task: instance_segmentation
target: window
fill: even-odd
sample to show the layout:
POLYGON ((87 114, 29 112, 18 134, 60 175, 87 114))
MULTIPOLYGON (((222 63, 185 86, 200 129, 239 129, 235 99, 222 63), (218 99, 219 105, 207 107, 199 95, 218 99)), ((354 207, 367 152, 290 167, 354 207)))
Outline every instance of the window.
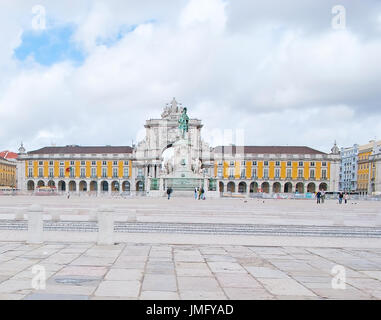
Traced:
POLYGON ((28 171, 28 175, 29 177, 33 177, 33 168, 29 168, 28 171))
POLYGON ((33 161, 29 161, 28 163, 30 167, 31 166, 33 165, 33 161))
POLYGON ((138 168, 138 177, 142 177, 143 175, 143 169, 142 168, 138 168))
POLYGON ((54 177, 54 172, 53 168, 49 168, 49 177, 54 177))
POLYGON ((43 161, 39 161, 39 165, 43 165, 43 161))
POLYGON ((264 169, 264 179, 268 179, 269 175, 269 170, 268 169, 264 169))
POLYGON ((241 165, 244 166, 246 166, 246 161, 241 161, 241 165))
POLYGON ((276 161, 276 165, 275 163, 276 166, 280 166, 280 161, 276 161))
POLYGON ((107 165, 107 161, 102 161, 102 165, 105 166, 107 165))
POLYGON ((64 166, 64 161, 60 161, 59 165, 62 166, 64 166))
POLYGON ((92 166, 96 166, 96 161, 92 161, 91 164, 92 166))
POLYGON ((235 165, 234 161, 230 161, 230 166, 234 166, 235 165))
POLYGON ((64 169, 65 168, 61 167, 59 169, 59 175, 60 177, 64 177, 64 169))
POLYGON ((53 166, 53 161, 49 161, 49 165, 52 166, 53 166))
POLYGON ((246 176, 246 169, 241 169, 241 178, 245 178, 246 176))
POLYGON ((229 178, 234 178, 234 168, 229 168, 229 178))
POLYGON ((291 169, 287 169, 286 173, 287 177, 287 178, 291 178, 292 174, 292 170, 291 169))
POLYGON ((257 161, 253 161, 252 164, 253 166, 257 166, 257 161))
POLYGON ((268 161, 264 161, 264 166, 268 166, 268 161))
POLYGON ((299 167, 303 167, 304 166, 303 162, 299 162, 299 167))
POLYGON ((39 177, 43 177, 43 168, 39 168, 38 171, 38 175, 39 177))
POLYGON ((310 171, 310 178, 315 178, 315 171, 316 170, 312 169, 310 171))
POLYGON ((93 178, 97 176, 96 169, 97 168, 93 167, 91 169, 91 177, 93 177, 93 178))
POLYGON ((315 162, 310 162, 310 166, 313 167, 315 167, 315 162))
POLYGON ((129 169, 128 168, 124 168, 124 176, 125 178, 129 177, 129 169))
POLYGON ((222 161, 218 161, 217 165, 220 166, 222 166, 222 161))
POLYGON ((217 176, 220 178, 222 178, 223 174, 223 169, 222 168, 218 168, 217 171, 217 176))
POLYGON ((74 161, 70 161, 70 165, 73 166, 75 165, 75 162, 74 161))
POLYGON ((288 161, 287 164, 288 167, 291 167, 292 166, 292 162, 290 161, 288 161))
POLYGON ((116 166, 118 165, 118 161, 113 161, 113 165, 116 166))
POLYGON ((118 169, 117 168, 113 168, 113 177, 116 178, 118 177, 118 169))
POLYGON ((327 163, 326 162, 322 162, 322 166, 325 167, 327 166, 327 163))
POLYGON ((81 167, 80 170, 80 176, 82 177, 86 177, 86 169, 83 167, 81 167))
POLYGON ((256 168, 252 170, 252 178, 255 179, 257 178, 257 169, 256 168))
POLYGON ((107 177, 107 168, 102 168, 102 176, 103 178, 107 177))
POLYGON ((299 169, 298 172, 298 176, 299 178, 303 178, 303 169, 299 169))
POLYGON ((124 165, 127 166, 129 165, 129 161, 124 161, 124 165))
POLYGON ((278 168, 276 169, 275 170, 275 178, 279 179, 280 177, 280 169, 278 168))
POLYGON ((85 166, 86 164, 86 162, 85 161, 81 161, 81 166, 85 166))

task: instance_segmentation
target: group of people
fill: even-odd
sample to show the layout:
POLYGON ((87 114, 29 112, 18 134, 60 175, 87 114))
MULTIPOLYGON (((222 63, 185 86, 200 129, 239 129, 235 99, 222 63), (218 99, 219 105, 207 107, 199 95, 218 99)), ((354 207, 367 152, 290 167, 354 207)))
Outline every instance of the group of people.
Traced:
POLYGON ((323 203, 325 202, 326 194, 324 190, 319 190, 316 194, 317 203, 319 203, 317 204, 323 203))
MULTIPOLYGON (((320 204, 325 202, 326 194, 324 190, 319 190, 316 194, 317 203, 320 204)), ((349 194, 347 193, 339 192, 338 197, 339 204, 342 204, 344 200, 345 205, 346 203, 347 205, 349 198, 349 194)))
POLYGON ((205 192, 203 188, 201 187, 202 188, 196 187, 198 188, 195 188, 194 192, 194 196, 197 201, 198 198, 198 200, 202 199, 200 200, 204 200, 206 199, 205 196, 205 192))
POLYGON ((342 203, 344 199, 345 204, 347 204, 349 199, 349 194, 347 193, 339 192, 338 198, 339 202, 339 204, 343 204, 342 203))

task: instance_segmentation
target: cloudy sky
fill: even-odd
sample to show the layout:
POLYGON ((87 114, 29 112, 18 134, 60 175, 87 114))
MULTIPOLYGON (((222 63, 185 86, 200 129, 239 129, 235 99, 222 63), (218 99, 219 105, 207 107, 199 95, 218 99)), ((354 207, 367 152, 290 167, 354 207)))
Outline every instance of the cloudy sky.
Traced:
POLYGON ((128 145, 144 136, 143 126, 146 119, 159 117, 165 104, 175 98, 188 108, 190 117, 202 119, 204 124, 203 135, 213 145, 219 143, 218 138, 224 130, 244 129, 246 145, 306 145, 328 152, 335 139, 341 147, 364 142, 381 137, 381 2, 377 0, 302 0, 109 0, 105 1, 15 0, 0 0, 0 149, 16 150, 22 140, 28 151, 52 144, 61 145, 73 144, 88 145, 128 145), (331 12, 334 5, 344 5, 346 10, 345 25, 331 12))

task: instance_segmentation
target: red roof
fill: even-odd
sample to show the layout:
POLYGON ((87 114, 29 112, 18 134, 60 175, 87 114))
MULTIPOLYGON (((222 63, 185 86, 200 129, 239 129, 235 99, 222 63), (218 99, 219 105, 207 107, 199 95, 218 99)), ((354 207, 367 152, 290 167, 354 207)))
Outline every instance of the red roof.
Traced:
POLYGON ((0 158, 3 158, 8 160, 12 159, 16 159, 18 158, 18 154, 10 151, 4 151, 0 152, 0 158))

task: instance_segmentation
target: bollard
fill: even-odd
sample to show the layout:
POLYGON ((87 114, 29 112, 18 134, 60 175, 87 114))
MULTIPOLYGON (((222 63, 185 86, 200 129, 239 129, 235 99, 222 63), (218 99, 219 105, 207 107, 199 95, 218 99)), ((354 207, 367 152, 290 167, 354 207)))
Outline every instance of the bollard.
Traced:
POLYGON ((100 245, 113 245, 114 243, 114 215, 113 217, 114 212, 113 208, 104 206, 101 206, 98 210, 98 229, 99 227, 98 235, 98 239, 97 244, 100 245))
POLYGON ((32 205, 31 205, 28 211, 28 236, 27 243, 32 244, 38 244, 43 243, 43 209, 40 205, 36 204, 32 205))
POLYGON ((15 214, 15 220, 24 220, 24 209, 16 209, 15 214))
POLYGON ((127 218, 127 222, 137 222, 137 211, 136 209, 133 209, 129 210, 129 212, 127 218))

